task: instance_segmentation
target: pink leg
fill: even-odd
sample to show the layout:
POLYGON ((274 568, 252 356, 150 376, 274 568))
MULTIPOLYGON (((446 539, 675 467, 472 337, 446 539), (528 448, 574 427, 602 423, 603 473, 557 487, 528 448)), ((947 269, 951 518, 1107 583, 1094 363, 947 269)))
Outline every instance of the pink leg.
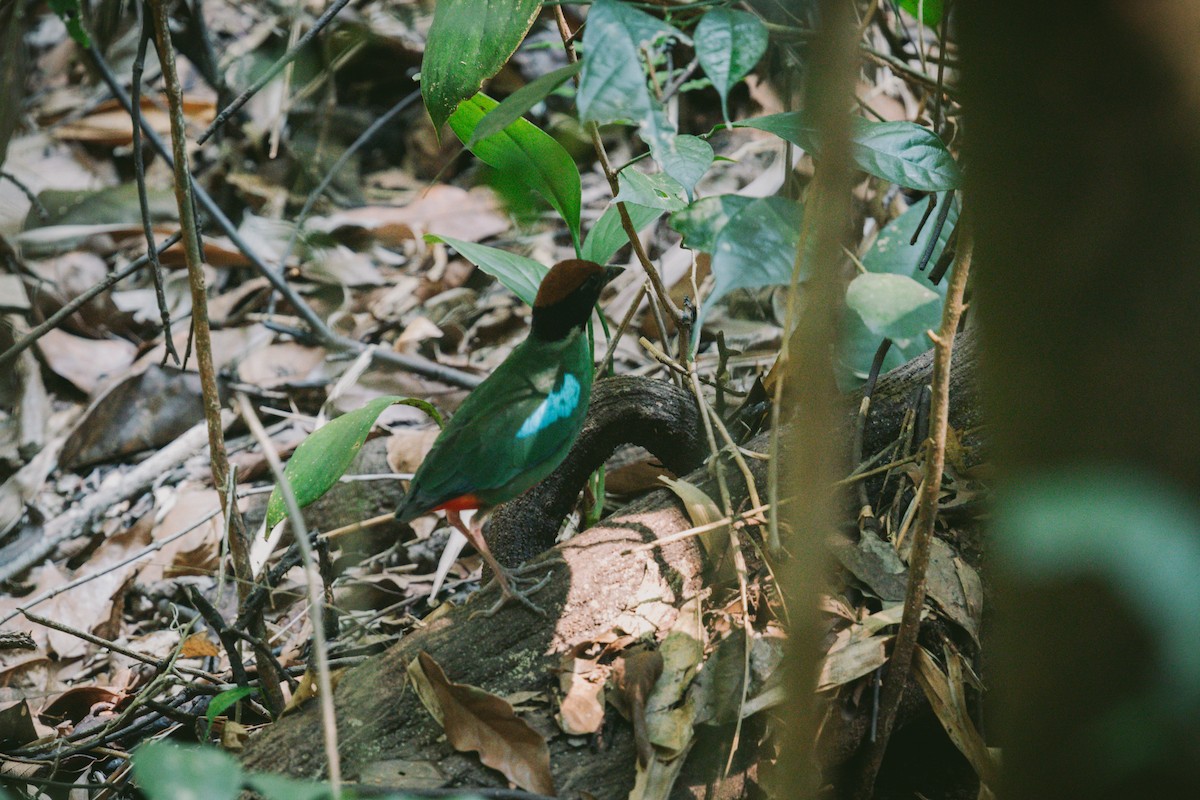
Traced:
POLYGON ((457 510, 446 510, 447 520, 465 536, 477 550, 492 571, 501 591, 501 598, 490 608, 479 613, 485 616, 491 616, 510 600, 515 600, 541 616, 545 613, 529 599, 529 595, 534 593, 543 587, 550 577, 548 576, 525 591, 514 587, 518 580, 512 573, 497 562, 492 554, 482 534, 481 525, 476 524, 476 517, 469 526, 465 524, 457 510))

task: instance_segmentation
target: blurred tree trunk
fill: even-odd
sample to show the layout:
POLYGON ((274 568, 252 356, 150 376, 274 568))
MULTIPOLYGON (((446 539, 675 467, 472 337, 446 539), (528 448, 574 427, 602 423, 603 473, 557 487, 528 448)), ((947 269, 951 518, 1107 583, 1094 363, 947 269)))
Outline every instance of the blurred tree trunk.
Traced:
POLYGON ((1191 640, 1199 538, 1191 501, 1200 491, 1200 314, 1200 12, 1197 4, 1180 0, 1138 3, 1012 3, 957 3, 967 127, 968 194, 977 223, 975 306, 981 317, 981 389, 1000 488, 995 547, 998 635, 988 645, 994 661, 991 708, 999 708, 1007 798, 1178 796, 1181 787, 1200 784, 1200 723, 1195 669, 1171 685, 1178 654, 1195 666, 1198 642, 1191 640), (1162 622, 1174 604, 1185 621, 1178 626, 1162 622), (1160 524, 1176 508, 1187 509, 1172 526, 1160 524), (1173 584, 1183 588, 1164 604, 1156 601, 1173 584), (1161 544, 1150 545, 1150 529, 1162 531, 1161 544), (1171 584, 1172 573, 1194 576, 1171 584))

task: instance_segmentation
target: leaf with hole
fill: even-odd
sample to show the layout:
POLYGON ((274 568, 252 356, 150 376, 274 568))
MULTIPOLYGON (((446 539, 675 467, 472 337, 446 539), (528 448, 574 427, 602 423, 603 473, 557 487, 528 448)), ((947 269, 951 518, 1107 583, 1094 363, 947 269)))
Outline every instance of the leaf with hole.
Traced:
MULTIPOLYGON (((522 182, 542 196, 562 217, 567 224, 574 242, 579 243, 581 204, 581 183, 578 169, 573 159, 555 139, 527 120, 519 117, 500 131, 475 142, 470 148, 474 155, 502 173, 522 182)), ((449 119, 452 130, 465 143, 471 141, 478 126, 488 114, 498 107, 497 101, 482 94, 463 102, 449 119)))
POLYGON ((682 245, 694 251, 711 253, 714 251, 717 236, 728 223, 730 219, 752 202, 755 198, 732 194, 726 194, 707 197, 692 202, 689 206, 670 215, 668 225, 683 236, 682 245))
MULTIPOLYGON (((372 400, 362 407, 334 419, 312 433, 298 446, 284 469, 284 474, 301 508, 317 500, 339 480, 360 450, 380 414, 391 405, 398 404, 420 408, 441 426, 442 420, 436 408, 426 401, 396 396, 383 396, 372 400)), ((270 531, 287 516, 281 489, 276 484, 267 503, 266 530, 270 531)))
POLYGON ((462 101, 472 97, 487 79, 495 75, 515 52, 541 10, 541 0, 442 0, 434 7, 434 17, 427 36, 421 67, 421 89, 423 98, 436 130, 440 129, 462 101))
POLYGON ((697 59, 720 96, 724 120, 729 124, 728 94, 757 64, 767 49, 769 33, 765 25, 758 17, 743 11, 717 7, 706 12, 694 31, 694 45, 697 59))
POLYGON ((548 269, 538 261, 497 248, 434 234, 427 234, 425 240, 431 242, 443 242, 453 247, 462 256, 499 281, 528 305, 532 306, 539 286, 548 269))
POLYGON ((643 173, 633 168, 626 168, 618 174, 619 190, 615 200, 619 202, 631 203, 669 211, 679 211, 687 206, 686 191, 678 182, 668 175, 660 173, 649 174, 643 173))

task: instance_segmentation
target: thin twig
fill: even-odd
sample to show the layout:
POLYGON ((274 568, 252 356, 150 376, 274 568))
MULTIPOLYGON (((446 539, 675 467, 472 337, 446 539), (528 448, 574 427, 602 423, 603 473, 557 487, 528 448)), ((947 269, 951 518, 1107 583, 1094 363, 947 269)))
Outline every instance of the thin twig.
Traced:
MULTIPOLYGON (((662 279, 649 257, 624 202, 617 202, 616 207, 624 230, 635 254, 651 283, 656 299, 663 310, 678 327, 683 321, 680 311, 670 299, 669 292, 662 279)), ((596 155, 614 198, 619 194, 619 184, 617 174, 613 170, 596 123, 592 122, 587 125, 596 155)), ((576 63, 578 59, 573 42, 573 36, 561 7, 556 5, 555 12, 558 29, 570 63, 576 63)), ((665 329, 661 331, 665 343, 667 334, 665 329)))
POLYGON ((132 67, 131 86, 132 130, 132 147, 135 177, 143 227, 156 299, 164 332, 164 344, 163 365, 167 363, 168 358, 173 359, 176 365, 181 365, 181 360, 175 348, 171 327, 170 315, 165 294, 162 268, 155 246, 146 180, 141 123, 141 89, 147 46, 152 37, 152 26, 149 9, 144 4, 139 7, 141 14, 141 28, 136 56, 132 67))
POLYGON ((299 55, 312 40, 351 0, 337 0, 316 20, 308 31, 256 81, 246 89, 217 115, 211 124, 197 139, 197 144, 203 144, 234 114, 252 97, 272 80, 299 55))
MULTIPOLYGON (((64 320, 92 299, 146 266, 151 261, 148 253, 134 260, 126 269, 111 275, 68 302, 54 314, 36 327, 0 355, 0 369, 6 368, 22 352, 31 346, 49 331, 55 329, 64 320)), ((175 233, 155 248, 156 254, 160 254, 180 241, 182 233, 175 233)))
MULTIPOLYGON (((231 242, 287 301, 310 328, 317 342, 333 349, 361 353, 368 345, 334 333, 301 296, 284 278, 281 272, 269 266, 245 240, 233 223, 200 184, 193 184, 193 192, 198 203, 231 242)), ((377 348, 374 357, 406 370, 454 386, 473 388, 483 380, 479 377, 414 355, 399 353, 387 349, 377 348)), ((104 56, 93 43, 88 53, 101 78, 128 114, 132 107, 130 99, 104 56)), ((148 141, 170 166, 175 162, 161 137, 143 120, 142 127, 148 141)))
POLYGON ((325 748, 331 792, 334 797, 340 797, 342 781, 332 683, 330 674, 328 649, 324 633, 324 609, 321 581, 317 571, 307 528, 290 482, 284 473, 283 466, 247 396, 239 392, 237 399, 242 416, 265 456, 282 495, 295 542, 299 548, 304 568, 313 634, 312 642, 316 666, 318 690, 322 718, 325 748))
MULTIPOLYGON (((148 0, 153 13, 153 27, 170 114, 175 194, 183 237, 183 247, 192 301, 192 327, 210 448, 211 472, 214 484, 219 489, 226 485, 229 467, 224 438, 221 409, 207 308, 207 295, 192 180, 189 168, 182 91, 170 36, 168 8, 165 0, 148 0)), ((241 599, 250 591, 253 575, 249 565, 248 546, 235 508, 226 508, 226 495, 219 493, 222 509, 234 519, 230 529, 229 545, 241 599)))
POLYGON ((929 333, 934 345, 930 436, 925 443, 925 470, 918 496, 917 516, 909 560, 908 583, 903 614, 882 689, 879 736, 870 743, 854 796, 863 800, 873 795, 876 777, 887 747, 910 670, 920 625, 920 615, 926 596, 926 577, 944 469, 949 411, 950 369, 955 335, 964 307, 963 299, 972 257, 972 243, 968 227, 964 229, 944 306, 941 327, 936 335, 929 333))

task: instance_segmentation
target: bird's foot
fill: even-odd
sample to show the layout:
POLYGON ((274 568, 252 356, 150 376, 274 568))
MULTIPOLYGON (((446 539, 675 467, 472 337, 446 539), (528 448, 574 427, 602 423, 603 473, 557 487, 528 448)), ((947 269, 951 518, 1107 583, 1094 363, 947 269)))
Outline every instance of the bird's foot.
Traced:
POLYGON ((528 571, 523 567, 511 571, 503 568, 494 569, 495 581, 499 586, 501 595, 493 605, 486 609, 475 612, 471 616, 491 617, 510 602, 515 601, 540 616, 546 617, 546 613, 529 598, 548 584, 552 576, 552 570, 540 578, 526 577, 521 573, 528 571))

